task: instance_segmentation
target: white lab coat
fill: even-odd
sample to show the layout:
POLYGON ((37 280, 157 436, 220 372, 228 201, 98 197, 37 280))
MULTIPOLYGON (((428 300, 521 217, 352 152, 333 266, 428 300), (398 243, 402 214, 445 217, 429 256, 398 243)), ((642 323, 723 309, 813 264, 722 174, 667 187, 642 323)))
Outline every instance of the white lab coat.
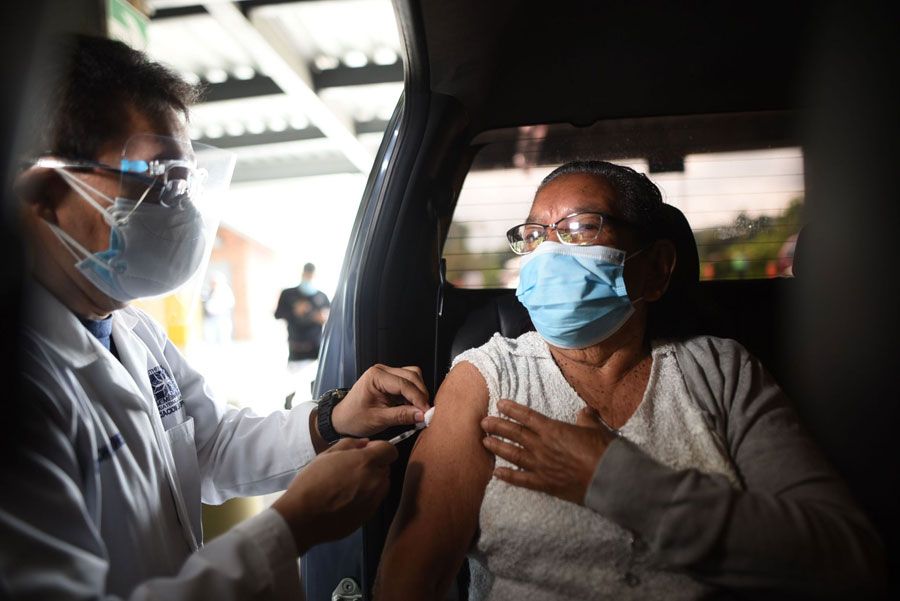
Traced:
POLYGON ((113 313, 112 337, 119 360, 106 350, 54 296, 36 284, 30 297, 23 357, 27 408, 24 427, 29 431, 11 467, 0 474, 0 590, 19 598, 60 599, 126 597, 130 599, 301 599, 295 545, 285 521, 270 508, 195 552, 201 539, 200 502, 220 503, 232 497, 269 493, 285 489, 298 470, 315 456, 308 425, 312 402, 262 417, 245 410, 228 409, 212 395, 201 376, 193 370, 155 322, 139 310, 128 308, 113 313))

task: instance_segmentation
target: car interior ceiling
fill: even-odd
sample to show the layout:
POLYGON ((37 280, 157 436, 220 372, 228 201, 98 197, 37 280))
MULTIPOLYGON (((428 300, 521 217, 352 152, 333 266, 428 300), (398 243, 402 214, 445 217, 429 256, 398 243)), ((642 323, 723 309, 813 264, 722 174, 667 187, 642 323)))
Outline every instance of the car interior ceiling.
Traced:
MULTIPOLYGON (((703 18, 670 3, 652 3, 653 20, 635 24, 625 3, 604 3, 600 14, 586 3, 560 2, 549 12, 545 4, 512 1, 485 3, 470 1, 398 3, 417 23, 418 61, 407 75, 407 110, 421 110, 405 124, 421 131, 393 192, 387 194, 381 242, 361 280, 371 296, 358 299, 358 327, 371 333, 370 348, 357 350, 361 366, 373 360, 422 365, 434 393, 456 352, 485 340, 496 330, 513 336, 531 327, 512 290, 469 290, 443 285, 439 257, 463 180, 478 160, 509 161, 501 148, 498 156, 480 157, 478 148, 505 128, 551 123, 550 135, 572 135, 574 143, 591 142, 590 128, 612 128, 640 118, 658 119, 656 134, 662 139, 667 119, 705 114, 710 122, 677 139, 696 148, 725 148, 752 134, 756 148, 801 143, 808 160, 807 205, 818 232, 802 262, 813 267, 796 279, 703 282, 699 285, 702 314, 697 331, 737 339, 758 356, 797 403, 800 413, 884 533, 890 546, 897 529, 889 507, 870 478, 897 463, 880 442, 863 449, 848 437, 844 425, 867 423, 865 412, 885 416, 883 382, 875 378, 867 384, 841 382, 837 389, 825 389, 816 371, 842 361, 868 374, 896 355, 895 349, 867 365, 847 352, 821 357, 831 339, 821 329, 840 307, 858 308, 851 297, 832 297, 827 310, 816 303, 840 284, 836 274, 823 272, 820 261, 835 257, 825 238, 837 199, 823 185, 844 161, 839 142, 812 134, 845 118, 835 104, 824 110, 804 110, 807 101, 838 83, 826 58, 807 55, 842 20, 834 16, 819 23, 801 3, 782 3, 769 14, 761 5, 750 14, 729 6, 703 5, 703 18), (766 125, 741 122, 742 115, 764 116, 766 125), (366 326, 362 315, 373 315, 376 326, 366 326)), ((384 540, 402 488, 402 466, 396 467, 392 492, 381 513, 366 526, 366 583, 371 586, 384 540)), ((872 130, 841 130, 842 141, 859 147, 872 130)), ((867 169, 857 161, 842 174, 848 182, 865 180, 867 169)), ((861 93, 848 108, 864 113, 871 97, 861 93)), ((860 339, 861 334, 842 324, 843 343, 860 339)), ((884 194, 890 187, 871 179, 867 183, 872 194, 884 194)), ((884 204, 874 196, 856 200, 878 208, 884 204)), ((886 156, 891 156, 885 137, 880 139, 886 156)), ((691 150, 672 146, 670 155, 691 150)), ((652 126, 640 135, 653 138, 652 126)), ((857 78, 875 77, 866 70, 857 78)))

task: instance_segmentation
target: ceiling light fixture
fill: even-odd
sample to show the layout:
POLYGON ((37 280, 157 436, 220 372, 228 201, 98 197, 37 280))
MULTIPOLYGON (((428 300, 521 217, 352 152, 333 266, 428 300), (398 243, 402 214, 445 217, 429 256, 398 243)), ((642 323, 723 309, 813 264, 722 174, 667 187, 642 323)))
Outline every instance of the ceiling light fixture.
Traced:
POLYGON ((232 137, 239 137, 245 133, 245 128, 243 124, 237 121, 231 121, 225 126, 225 130, 228 135, 232 137))
POLYGON ((256 76, 256 72, 254 68, 248 65, 240 65, 235 67, 232 71, 233 74, 236 79, 244 81, 252 79, 256 76))
POLYGON ((286 130, 288 126, 287 122, 284 118, 280 117, 271 117, 268 122, 268 130, 275 132, 281 132, 286 130))
POLYGON ((314 64, 317 69, 321 71, 329 70, 337 68, 341 62, 335 57, 326 55, 318 55, 314 60, 314 64))
POLYGON ((358 68, 365 67, 368 63, 368 58, 365 53, 359 50, 350 50, 344 54, 342 61, 347 67, 354 68, 358 68))
POLYGON ((224 130, 221 125, 217 124, 211 124, 205 127, 205 137, 212 139, 220 138, 225 134, 224 130))
POLYGON ((228 78, 228 73, 224 69, 218 68, 214 68, 209 70, 208 70, 205 77, 207 81, 213 84, 217 84, 224 83, 228 78))
POLYGON ((309 122, 308 118, 304 115, 292 115, 289 121, 290 127, 296 130, 301 130, 306 128, 309 126, 309 122))
POLYGON ((256 135, 261 134, 266 131, 266 123, 260 118, 253 118, 248 121, 246 128, 248 133, 256 135))
POLYGON ((384 66, 393 64, 397 62, 399 58, 396 51, 394 49, 386 47, 380 47, 374 52, 373 61, 375 64, 384 66))

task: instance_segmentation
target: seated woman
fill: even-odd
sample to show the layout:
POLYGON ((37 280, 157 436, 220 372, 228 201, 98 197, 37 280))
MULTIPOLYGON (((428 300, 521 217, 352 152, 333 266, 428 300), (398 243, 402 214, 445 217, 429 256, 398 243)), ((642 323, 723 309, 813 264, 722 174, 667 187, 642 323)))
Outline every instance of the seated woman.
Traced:
POLYGON ((432 426, 420 436, 409 462, 401 505, 386 542, 375 591, 377 600, 444 599, 468 552, 472 571, 471 599, 696 599, 735 592, 766 598, 876 595, 882 584, 882 553, 878 537, 803 431, 786 398, 755 358, 734 341, 703 336, 680 340, 660 340, 647 330, 649 313, 665 294, 678 257, 661 221, 660 190, 645 177, 626 167, 593 161, 566 164, 549 175, 538 188, 527 223, 508 232, 513 251, 524 255, 517 294, 538 330, 510 340, 497 334, 484 346, 460 354, 438 393, 432 426), (521 421, 498 420, 502 411, 521 421), (484 427, 502 438, 485 438, 484 427))

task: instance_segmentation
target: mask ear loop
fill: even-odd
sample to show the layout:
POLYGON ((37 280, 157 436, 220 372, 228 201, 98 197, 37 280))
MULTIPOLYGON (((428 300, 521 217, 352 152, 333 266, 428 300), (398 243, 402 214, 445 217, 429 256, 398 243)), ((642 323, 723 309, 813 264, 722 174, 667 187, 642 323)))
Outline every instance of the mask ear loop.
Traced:
MULTIPOLYGON (((73 190, 99 212, 110 227, 117 227, 116 220, 109 214, 108 210, 91 197, 90 191, 112 204, 115 201, 105 194, 61 168, 54 169, 73 190)), ((45 222, 63 246, 73 257, 76 261, 89 260, 102 267, 110 267, 57 225, 45 220, 45 222)))
POLYGON ((111 206, 115 201, 104 193, 69 173, 63 168, 56 168, 55 170, 70 186, 80 196, 101 214, 106 222, 111 226, 117 225, 116 221, 110 214, 108 210, 94 199, 90 193, 93 193, 107 201, 111 206))
POLYGON ((159 176, 156 176, 141 196, 136 202, 135 206, 120 220, 120 224, 123 225, 128 222, 129 218, 130 218, 145 199, 156 183, 159 176))
POLYGON ((45 221, 46 224, 64 247, 73 257, 78 262, 85 260, 89 260, 102 267, 108 268, 111 267, 98 258, 69 234, 55 224, 45 221), (83 253, 80 257, 78 252, 83 253))

